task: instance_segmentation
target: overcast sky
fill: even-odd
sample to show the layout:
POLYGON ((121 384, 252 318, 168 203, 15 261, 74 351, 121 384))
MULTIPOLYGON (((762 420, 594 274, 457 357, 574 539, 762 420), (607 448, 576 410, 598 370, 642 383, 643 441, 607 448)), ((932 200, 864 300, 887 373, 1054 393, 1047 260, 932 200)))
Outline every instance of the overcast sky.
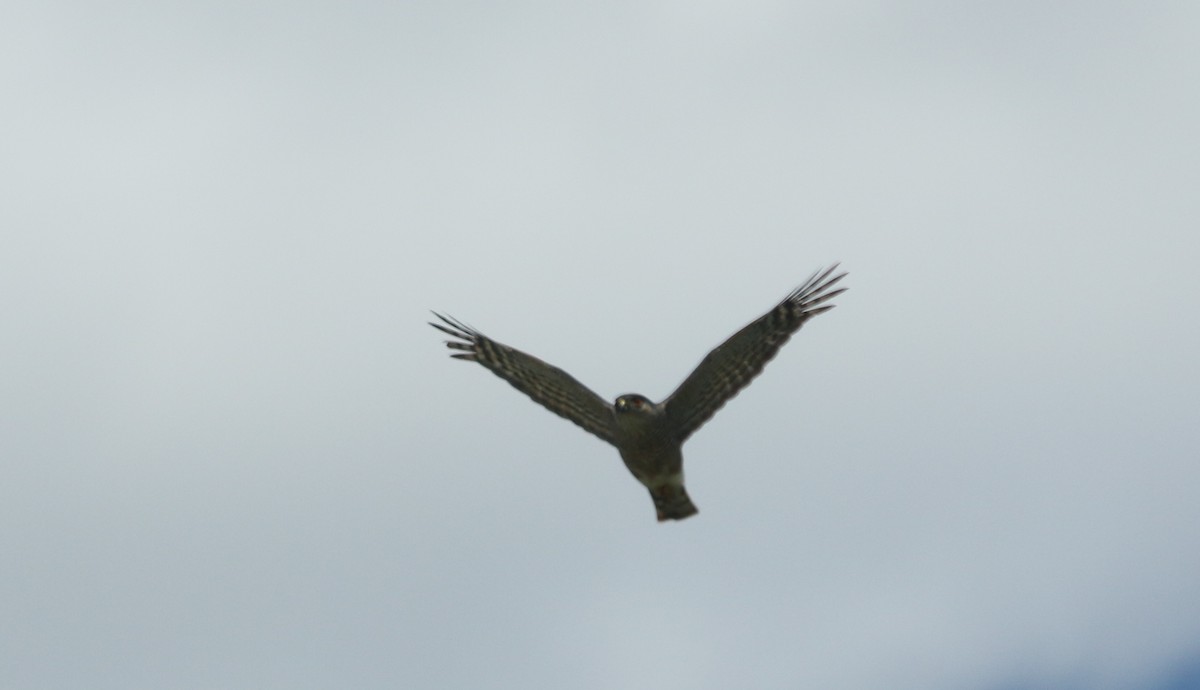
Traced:
POLYGON ((1196 2, 512 2, 13 2, 0 9, 0 554, 0 687, 105 689, 546 688, 826 688, 907 690, 1176 689, 1200 686, 1200 15, 1196 2), (687 443, 684 457, 698 517, 657 525, 650 500, 610 447, 546 412, 479 366, 452 360, 427 320, 435 308, 569 371, 608 400, 628 391, 663 398, 712 347, 834 260, 850 272, 836 309, 810 322, 755 382, 687 443))

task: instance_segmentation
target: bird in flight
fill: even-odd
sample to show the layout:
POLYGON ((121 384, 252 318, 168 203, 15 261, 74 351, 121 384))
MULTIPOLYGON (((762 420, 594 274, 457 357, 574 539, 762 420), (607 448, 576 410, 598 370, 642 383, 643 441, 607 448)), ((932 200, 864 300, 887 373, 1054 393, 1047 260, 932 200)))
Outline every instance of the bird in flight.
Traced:
POLYGON ((649 490, 659 521, 684 519, 699 512, 686 492, 682 467, 682 444, 726 403, 753 380, 791 336, 811 318, 835 307, 825 303, 848 288, 832 289, 847 273, 833 274, 838 264, 816 273, 771 310, 743 328, 709 353, 669 397, 656 404, 640 394, 621 394, 612 405, 562 370, 530 355, 496 341, 457 320, 434 312, 442 322, 429 324, 455 339, 445 342, 455 358, 479 363, 550 411, 565 418, 616 447, 628 470, 649 490))

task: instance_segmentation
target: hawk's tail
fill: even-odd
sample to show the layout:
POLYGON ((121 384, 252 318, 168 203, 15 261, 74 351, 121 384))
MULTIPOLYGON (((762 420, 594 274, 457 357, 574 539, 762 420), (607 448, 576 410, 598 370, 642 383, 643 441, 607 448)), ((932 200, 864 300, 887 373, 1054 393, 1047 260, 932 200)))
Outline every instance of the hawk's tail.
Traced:
POLYGON ((685 489, 682 485, 667 484, 650 491, 656 509, 658 521, 675 520, 681 520, 698 513, 698 509, 692 502, 685 489))

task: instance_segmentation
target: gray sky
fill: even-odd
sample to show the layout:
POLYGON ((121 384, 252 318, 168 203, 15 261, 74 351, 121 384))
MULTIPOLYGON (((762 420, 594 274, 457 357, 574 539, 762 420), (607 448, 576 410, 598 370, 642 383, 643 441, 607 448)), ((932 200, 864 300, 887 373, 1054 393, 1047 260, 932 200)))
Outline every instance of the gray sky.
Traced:
POLYGON ((1200 277, 1200 59, 1196 3, 1073 2, 241 3, 15 2, 0 10, 0 228, 0 452, 5 470, 0 486, 0 688, 860 688, 864 689, 1168 688, 1200 653, 1200 277), (612 449, 536 406, 480 367, 449 360, 426 310, 439 309, 568 370, 607 399, 629 391, 665 397, 712 346, 771 306, 817 268, 839 259, 850 273, 836 309, 810 323, 753 384, 685 447, 695 519, 663 525, 612 449))

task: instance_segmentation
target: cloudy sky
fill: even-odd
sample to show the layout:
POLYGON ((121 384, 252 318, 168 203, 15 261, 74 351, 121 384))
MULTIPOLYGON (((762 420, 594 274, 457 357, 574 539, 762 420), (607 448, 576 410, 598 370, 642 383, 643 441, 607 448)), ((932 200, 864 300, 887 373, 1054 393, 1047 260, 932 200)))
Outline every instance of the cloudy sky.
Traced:
POLYGON ((1200 12, 1194 2, 723 2, 42 2, 15 0, 0 10, 0 464, 0 687, 116 689, 521 688, 1180 689, 1200 686, 1200 151, 1200 12), (566 369, 608 399, 629 391, 663 398, 713 346, 834 260, 850 272, 836 309, 810 323, 753 384, 686 445, 688 484, 702 513, 682 523, 656 524, 649 499, 608 446, 539 408, 479 366, 451 360, 426 320, 435 308, 566 369))

